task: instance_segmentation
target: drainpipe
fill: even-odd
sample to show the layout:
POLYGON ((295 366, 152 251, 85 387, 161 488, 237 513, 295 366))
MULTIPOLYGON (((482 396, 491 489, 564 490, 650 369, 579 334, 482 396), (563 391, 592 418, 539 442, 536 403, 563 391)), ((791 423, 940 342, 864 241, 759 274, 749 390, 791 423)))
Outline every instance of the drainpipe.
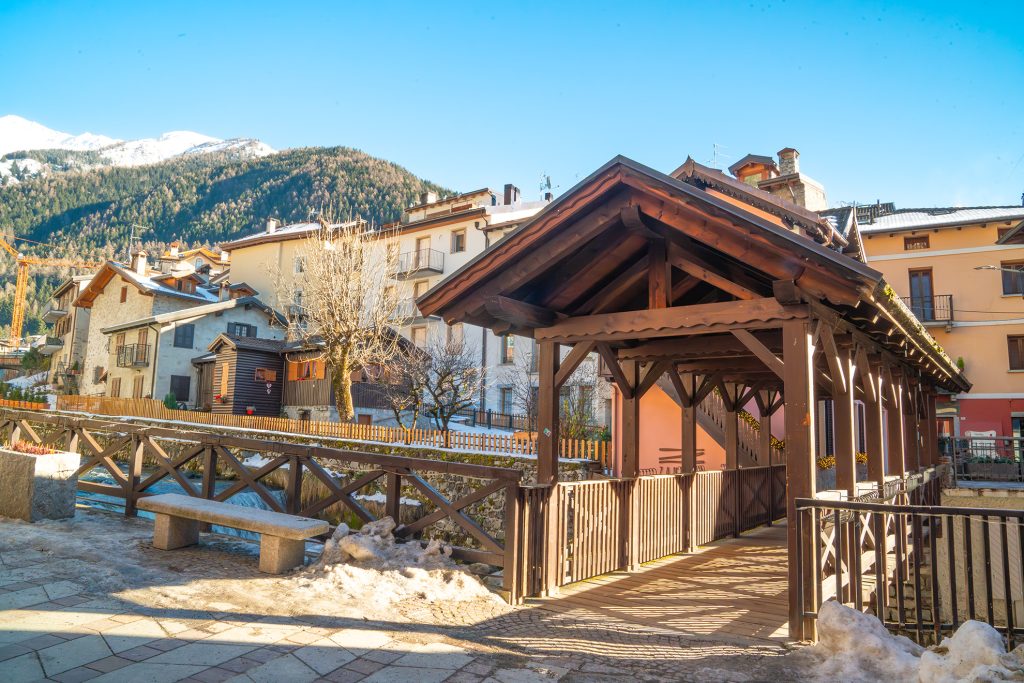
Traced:
POLYGON ((160 341, 161 327, 153 327, 153 325, 148 325, 146 329, 152 329, 155 333, 155 338, 153 347, 154 351, 153 350, 151 385, 151 397, 156 400, 155 383, 157 375, 157 362, 159 354, 157 352, 160 341))

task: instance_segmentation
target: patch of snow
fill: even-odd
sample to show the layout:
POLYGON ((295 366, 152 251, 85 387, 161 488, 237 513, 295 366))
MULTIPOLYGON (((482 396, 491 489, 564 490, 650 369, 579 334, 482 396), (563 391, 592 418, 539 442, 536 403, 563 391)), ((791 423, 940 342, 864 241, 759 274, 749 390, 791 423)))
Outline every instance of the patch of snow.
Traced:
POLYGON ((47 376, 47 372, 43 371, 34 375, 18 377, 4 382, 10 386, 11 386, 23 389, 31 388, 41 384, 45 383, 47 376))
POLYGON ((105 136, 88 133, 74 135, 50 129, 43 125, 15 115, 0 116, 0 156, 11 152, 42 149, 62 149, 82 151, 99 149, 120 142, 119 140, 105 136))
POLYGON ((358 602, 372 609, 385 611, 393 604, 411 600, 423 600, 429 603, 479 601, 502 603, 501 599, 486 588, 477 577, 455 564, 451 559, 452 548, 433 539, 423 547, 419 542, 397 543, 393 535, 395 523, 389 516, 361 527, 358 532, 352 533, 346 525, 341 524, 325 545, 320 559, 316 564, 300 573, 297 578, 298 591, 309 593, 313 598, 331 596, 346 602, 358 602))
POLYGON ((158 138, 148 138, 118 143, 100 150, 100 154, 116 165, 123 166, 138 166, 156 163, 182 154, 191 149, 204 144, 219 141, 215 138, 190 131, 174 131, 163 134, 158 138))
POLYGON ((814 674, 806 679, 818 683, 846 682, 865 683, 883 680, 929 683, 948 683, 984 681, 1024 680, 1024 659, 1020 647, 1008 654, 1001 636, 992 626, 976 621, 966 621, 950 638, 945 638, 939 646, 926 649, 903 636, 893 636, 876 617, 829 600, 819 608, 818 622, 819 642, 813 646, 796 652, 790 657, 801 662, 802 668, 814 674))

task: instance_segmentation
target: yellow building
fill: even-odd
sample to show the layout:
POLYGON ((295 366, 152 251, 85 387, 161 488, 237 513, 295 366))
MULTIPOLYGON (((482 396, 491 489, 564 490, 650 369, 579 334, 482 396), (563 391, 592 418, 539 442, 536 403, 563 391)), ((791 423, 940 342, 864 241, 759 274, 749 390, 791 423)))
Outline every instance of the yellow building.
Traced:
MULTIPOLYGON (((1021 436, 1024 431, 1024 245, 1000 243, 1001 238, 1013 239, 1009 232, 1024 222, 1024 207, 897 209, 891 204, 857 207, 854 230, 858 231, 868 264, 880 272, 953 359, 960 360, 974 387, 970 393, 954 396, 940 404, 940 427, 946 434, 992 433, 1021 436)), ((855 219, 851 209, 826 212, 841 221, 855 219)))

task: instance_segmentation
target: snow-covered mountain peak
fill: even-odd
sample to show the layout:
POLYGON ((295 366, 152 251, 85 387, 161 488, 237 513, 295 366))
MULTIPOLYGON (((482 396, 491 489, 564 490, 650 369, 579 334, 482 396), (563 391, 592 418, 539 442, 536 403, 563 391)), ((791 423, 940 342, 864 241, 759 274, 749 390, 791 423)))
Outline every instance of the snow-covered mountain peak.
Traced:
MULTIPOLYGON (((242 138, 223 140, 192 131, 173 131, 164 133, 158 137, 133 140, 121 140, 91 133, 74 135, 50 129, 43 125, 15 115, 0 116, 0 156, 14 152, 50 149, 96 152, 105 160, 98 165, 137 166, 156 163, 183 155, 194 155, 228 151, 240 158, 252 158, 275 153, 274 149, 258 140, 242 138)), ((10 166, 10 162, 0 162, 0 175, 5 175, 3 165, 10 166)), ((24 173, 28 169, 23 162, 20 167, 24 173)))

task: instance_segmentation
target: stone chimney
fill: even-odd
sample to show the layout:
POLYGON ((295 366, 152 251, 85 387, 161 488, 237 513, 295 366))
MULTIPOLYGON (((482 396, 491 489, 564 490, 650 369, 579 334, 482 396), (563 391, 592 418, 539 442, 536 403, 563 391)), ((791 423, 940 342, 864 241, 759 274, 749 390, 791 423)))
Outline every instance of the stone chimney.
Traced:
POLYGON ((169 246, 169 252, 170 256, 174 258, 178 258, 179 254, 179 242, 174 240, 169 246))
POLYGON ((272 218, 268 218, 266 222, 266 233, 271 234, 275 233, 279 225, 278 219, 272 218))
POLYGON ((438 196, 436 192, 432 191, 427 191, 420 194, 420 204, 430 204, 438 201, 438 196))
POLYGON ((221 250, 220 255, 220 261, 225 264, 229 262, 230 256, 229 257, 229 252, 221 250))
POLYGON ((784 176, 799 173, 799 153, 796 149, 787 147, 778 152, 779 166, 780 175, 784 176))
POLYGON ((519 199, 520 192, 519 188, 510 183, 504 186, 504 205, 508 206, 517 203, 519 199))
POLYGON ((144 277, 147 275, 148 267, 147 257, 148 255, 146 251, 142 249, 140 249, 133 254, 132 266, 132 270, 137 274, 144 277))

